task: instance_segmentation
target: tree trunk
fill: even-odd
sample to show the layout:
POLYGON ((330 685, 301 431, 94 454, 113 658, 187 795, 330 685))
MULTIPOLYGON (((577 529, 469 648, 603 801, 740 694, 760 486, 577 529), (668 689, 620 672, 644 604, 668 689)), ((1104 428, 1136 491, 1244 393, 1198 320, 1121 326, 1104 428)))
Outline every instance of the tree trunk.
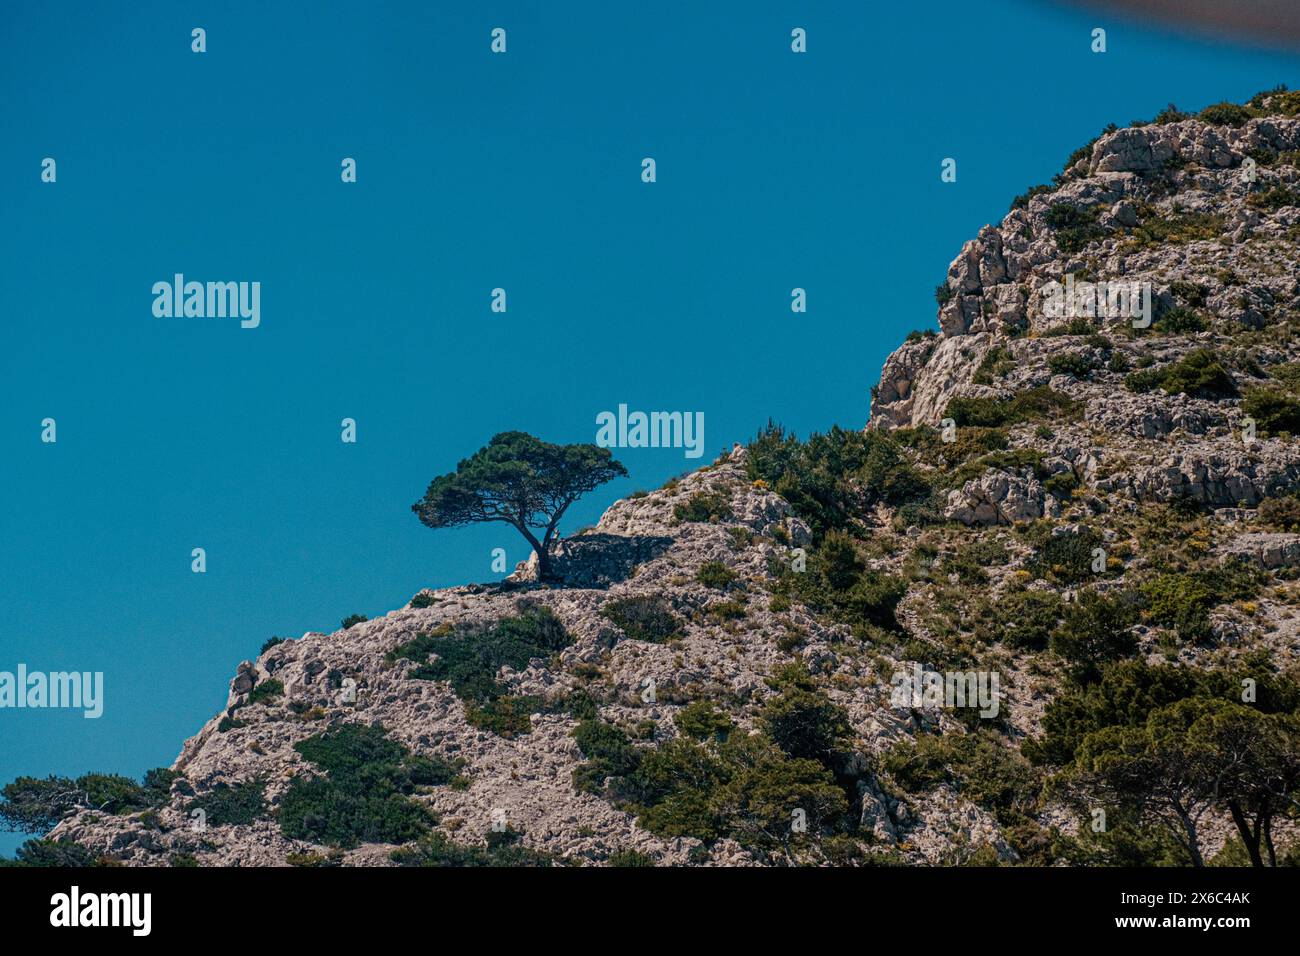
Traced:
POLYGON ((515 526, 530 544, 538 558, 537 571, 537 578, 540 583, 550 577, 552 567, 549 552, 549 540, 545 543, 541 542, 531 532, 526 525, 516 524, 515 526))
POLYGON ((534 549, 538 559, 537 570, 538 568, 538 581, 541 582, 547 580, 551 577, 552 569, 551 560, 546 546, 539 546, 534 549))
POLYGON ((1176 801, 1174 807, 1182 823, 1187 839, 1185 846, 1195 867, 1204 867, 1204 861, 1200 850, 1196 824, 1189 813, 1176 801))
POLYGON ((1253 867, 1263 867, 1259 844, 1260 834, 1258 823, 1253 830, 1247 822, 1244 814, 1239 804, 1235 800, 1227 802, 1233 820, 1238 830, 1242 842, 1248 853, 1253 867))

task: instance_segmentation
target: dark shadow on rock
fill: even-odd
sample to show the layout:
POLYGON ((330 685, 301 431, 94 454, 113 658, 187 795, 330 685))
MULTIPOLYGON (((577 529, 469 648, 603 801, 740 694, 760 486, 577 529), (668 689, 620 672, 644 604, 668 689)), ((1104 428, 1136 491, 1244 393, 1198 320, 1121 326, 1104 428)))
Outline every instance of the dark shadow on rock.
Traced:
POLYGON ((553 551, 551 585, 564 587, 603 589, 627 579, 635 567, 662 555, 673 543, 674 539, 668 536, 627 536, 602 533, 589 533, 562 540, 553 551))

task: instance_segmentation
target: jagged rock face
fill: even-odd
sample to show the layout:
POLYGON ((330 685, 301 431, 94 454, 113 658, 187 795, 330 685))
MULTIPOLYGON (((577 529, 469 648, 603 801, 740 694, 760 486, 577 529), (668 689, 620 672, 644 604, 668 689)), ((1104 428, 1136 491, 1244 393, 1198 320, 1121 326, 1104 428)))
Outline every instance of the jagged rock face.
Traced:
MULTIPOLYGON (((1300 358, 1286 326, 1300 311, 1300 291, 1295 264, 1300 258, 1300 195, 1291 191, 1300 178, 1300 118, 1253 118, 1240 127, 1214 126, 1197 119, 1117 130, 1106 134, 1050 188, 1023 197, 1001 223, 984 227, 949 266, 938 316, 939 337, 907 342, 887 359, 873 399, 869 428, 891 429, 941 425, 954 398, 982 397, 1009 400, 1020 391, 1046 385, 1078 402, 1082 418, 1058 425, 1050 443, 1027 423, 1012 429, 1012 446, 1066 455, 1079 463, 1086 490, 1144 501, 1189 498, 1213 507, 1251 506, 1300 479, 1300 450, 1288 439, 1244 440, 1243 393, 1268 382, 1269 370, 1300 358), (1126 376, 1137 367, 1165 368, 1201 348, 1223 355, 1238 394, 1214 397, 1125 389, 1126 376), (1051 283, 1066 283, 1071 280, 1149 287, 1151 328, 1135 328, 1132 312, 1083 304, 1072 310, 1052 309, 1051 283), (1088 373, 1061 372, 1063 358, 1097 347, 1082 333, 1088 330, 1109 340, 1088 373)), ((959 520, 983 523, 1005 520, 995 501, 1008 480, 978 481, 952 495, 947 514, 959 520)), ((1029 488, 1013 494, 1014 510, 1026 519, 1048 513, 1029 488)))
POLYGON ((1014 475, 999 471, 991 471, 949 493, 944 517, 970 525, 1014 524, 1044 517, 1057 517, 1060 513, 1059 503, 1045 493, 1043 486, 1032 474, 1014 475))
POLYGON ((1221 549, 1221 553, 1227 556, 1240 558, 1253 562, 1266 569, 1300 566, 1300 534, 1257 532, 1240 535, 1224 545, 1221 549))

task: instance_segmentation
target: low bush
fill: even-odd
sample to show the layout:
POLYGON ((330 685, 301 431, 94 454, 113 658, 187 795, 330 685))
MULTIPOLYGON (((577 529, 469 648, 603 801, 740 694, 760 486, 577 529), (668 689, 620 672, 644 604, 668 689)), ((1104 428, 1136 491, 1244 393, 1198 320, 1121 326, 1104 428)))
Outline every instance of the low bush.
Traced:
POLYGON ((706 744, 679 737, 645 753, 635 773, 613 782, 610 793, 615 803, 637 814, 640 826, 664 838, 684 836, 711 842, 725 835, 758 852, 790 852, 804 844, 849 825, 847 800, 830 771, 814 760, 792 758, 761 735, 733 735, 721 744, 706 744), (807 831, 792 828, 792 811, 802 810, 807 831))
POLYGON ((1080 208, 1066 203, 1058 202, 1050 205, 1045 217, 1048 225, 1055 233, 1056 242, 1061 252, 1068 255, 1078 252, 1091 243, 1106 237, 1109 231, 1099 223, 1101 207, 1080 208))
POLYGON ((1285 390, 1273 387, 1261 387, 1248 390, 1243 399, 1241 407, 1243 414, 1255 420, 1259 432, 1266 436, 1275 436, 1281 434, 1300 434, 1300 400, 1285 390))
POLYGON ((282 798, 278 813, 281 828, 287 837, 349 849, 361 843, 406 843, 424 834, 434 818, 426 808, 409 797, 419 785, 445 776, 433 758, 413 758, 405 746, 387 737, 383 727, 345 724, 296 743, 293 748, 325 775, 297 776, 282 798))
POLYGON ((608 601, 601 609, 600 614, 621 629, 629 639, 656 643, 663 643, 684 636, 683 623, 672 610, 668 601, 659 596, 640 595, 608 601))
POLYGON ((264 795, 266 783, 261 779, 253 779, 232 786, 223 782, 217 783, 212 790, 190 801, 186 807, 187 815, 198 809, 205 813, 204 820, 208 825, 217 826, 250 824, 266 815, 266 806, 264 795))
POLYGON ((945 414, 959 427, 976 426, 991 428, 1007 426, 1029 421, 1050 420, 1071 416, 1078 412, 1078 405, 1066 395, 1056 392, 1046 385, 1016 393, 1010 400, 994 397, 955 397, 949 403, 945 414))
POLYGON ((415 845, 395 850, 389 855, 393 862, 405 867, 547 867, 559 865, 562 861, 551 855, 528 849, 518 845, 518 835, 508 830, 509 838, 497 840, 485 847, 456 844, 443 833, 434 831, 421 839, 415 845))
POLYGON ((1131 629, 1138 621, 1141 601, 1137 596, 1127 592, 1111 595, 1102 595, 1092 590, 1082 590, 1074 603, 1065 606, 1062 621, 1050 638, 1050 649, 1066 661, 1068 675, 1077 683, 1084 684, 1099 680, 1104 664, 1133 656, 1139 644, 1131 629))
POLYGON ((547 658, 571 644, 572 638, 550 608, 520 603, 520 615, 486 625, 466 627, 457 632, 447 627, 434 634, 422 634, 388 652, 390 660, 407 659, 420 662, 407 673, 412 679, 446 680, 466 706, 467 720, 503 736, 513 736, 530 730, 529 715, 543 708, 544 702, 534 697, 513 697, 496 678, 503 665, 519 671, 527 668, 533 658, 547 658))
POLYGON ((282 696, 284 692, 283 682, 277 679, 267 679, 254 686, 248 697, 247 704, 268 704, 282 696))
POLYGON ((992 731, 983 730, 972 733, 935 735, 925 733, 896 745, 884 754, 881 766, 906 792, 921 794, 946 784, 975 804, 993 813, 1005 825, 1019 822, 1035 810, 1041 783, 1040 775, 1018 751, 1009 747, 992 731))
POLYGON ((728 519, 732 516, 729 500, 723 495, 717 493, 695 492, 684 502, 679 502, 674 507, 674 516, 677 520, 685 522, 716 522, 728 519))
POLYGON ((863 511, 880 502, 895 507, 929 498, 931 486, 906 457, 900 444, 881 431, 844 430, 837 426, 825 434, 814 434, 804 443, 772 422, 748 445, 747 469, 751 480, 762 480, 790 503, 797 515, 808 523, 817 540, 831 530, 846 530, 863 511))
POLYGON ((704 562, 697 571, 696 579, 702 585, 708 588, 719 590, 727 590, 737 581, 739 576, 722 562, 717 560, 704 562))
POLYGON ((1102 572, 1095 572, 1091 569, 1097 559, 1094 553, 1101 545, 1101 537, 1090 528, 1082 527, 1075 531, 1057 534, 1046 528, 1038 529, 1037 534, 1040 538, 1034 554, 1026 563, 1026 569, 1035 577, 1066 584, 1076 584, 1102 572))
POLYGON ((606 859, 606 866, 620 868, 631 868, 654 867, 658 865, 654 857, 634 850, 618 850, 606 859))
POLYGON ((674 717, 674 723, 679 732, 690 738, 698 740, 724 740, 734 728, 732 720, 708 701, 696 701, 682 708, 674 717))
POLYGON ((770 682, 778 692, 765 701, 759 714, 759 719, 771 740, 790 757, 815 760, 830 766, 835 756, 847 750, 853 735, 846 713, 827 696, 813 681, 805 665, 797 661, 780 669, 770 682))
POLYGON ((1258 520, 1278 531, 1294 533, 1300 531, 1300 499, 1293 495, 1265 499, 1260 505, 1258 511, 1258 520))
POLYGON ((976 616, 975 636, 986 644, 1000 642, 1013 649, 1025 651, 1041 651, 1047 648, 1050 637, 1061 617, 1064 604, 1059 594, 1052 590, 1032 590, 1025 589, 1010 592, 995 600, 988 601, 976 616))
POLYGON ((1055 374, 1066 374, 1080 380, 1085 380, 1091 377, 1092 373, 1099 367, 1099 363, 1090 351, 1073 351, 1052 355, 1048 360, 1048 368, 1055 374))
POLYGON ((613 725, 597 719, 581 721, 572 734, 587 761, 575 769, 573 776, 574 787, 577 791, 599 794, 603 792, 605 780, 610 777, 623 776, 633 773, 639 765, 641 754, 630 742, 624 732, 613 725))
POLYGON ((57 840, 45 839, 29 839, 19 846, 12 860, 0 856, 0 868, 7 867, 84 868, 103 865, 103 861, 91 850, 75 840, 65 838, 57 840))
POLYGON ((1197 349, 1176 362, 1158 369, 1143 369, 1130 373, 1125 380, 1125 385, 1129 390, 1140 393, 1159 388, 1171 394, 1182 393, 1192 397, 1216 400, 1233 397, 1239 393, 1231 375, 1212 350, 1206 349, 1197 349))

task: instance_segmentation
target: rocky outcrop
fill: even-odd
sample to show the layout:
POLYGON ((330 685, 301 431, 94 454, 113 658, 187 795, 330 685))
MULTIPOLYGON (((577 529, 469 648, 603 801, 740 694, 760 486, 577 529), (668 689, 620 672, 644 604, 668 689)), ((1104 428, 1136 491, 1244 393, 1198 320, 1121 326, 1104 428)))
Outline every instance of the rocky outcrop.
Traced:
POLYGON ((949 493, 944 517, 970 525, 1012 524, 1060 514, 1060 508, 1056 500, 1047 496, 1041 483, 1031 475, 1014 475, 999 471, 990 471, 979 478, 967 482, 960 488, 949 493))
POLYGON ((1258 532, 1243 534, 1233 539, 1221 548, 1223 556, 1251 562, 1262 568, 1270 570, 1286 567, 1300 566, 1300 534, 1258 532))
MULTIPOLYGON (((1051 440, 1037 421, 1010 422, 1011 448, 1046 453, 1065 445, 1085 451, 1080 477, 1087 492, 1142 501, 1190 500, 1212 507, 1248 507, 1300 481, 1300 445, 1286 436, 1255 434, 1243 401, 1251 390, 1272 386, 1268 370, 1300 359, 1300 347, 1260 336, 1300 311, 1300 287, 1292 265, 1300 256, 1300 118, 1265 116, 1231 128, 1193 119, 1109 131, 1051 187, 1024 196, 1000 223, 982 228, 950 264, 937 317, 939 336, 905 344, 887 359, 874 395, 869 429, 941 427, 958 397, 1010 402, 1027 389, 1049 387, 1082 413, 1050 423, 1051 440), (1179 379, 1133 387, 1134 371, 1171 368, 1196 352, 1216 355, 1233 385, 1210 394, 1179 379), (1104 283, 1135 289, 1137 306, 1127 312, 1112 311, 1104 283), (1068 283, 1080 296, 1065 310, 1051 306, 1050 283, 1068 283)), ((1052 514, 1053 504, 1030 479, 989 474, 947 493, 946 516, 975 525, 1028 520, 1052 514)))

